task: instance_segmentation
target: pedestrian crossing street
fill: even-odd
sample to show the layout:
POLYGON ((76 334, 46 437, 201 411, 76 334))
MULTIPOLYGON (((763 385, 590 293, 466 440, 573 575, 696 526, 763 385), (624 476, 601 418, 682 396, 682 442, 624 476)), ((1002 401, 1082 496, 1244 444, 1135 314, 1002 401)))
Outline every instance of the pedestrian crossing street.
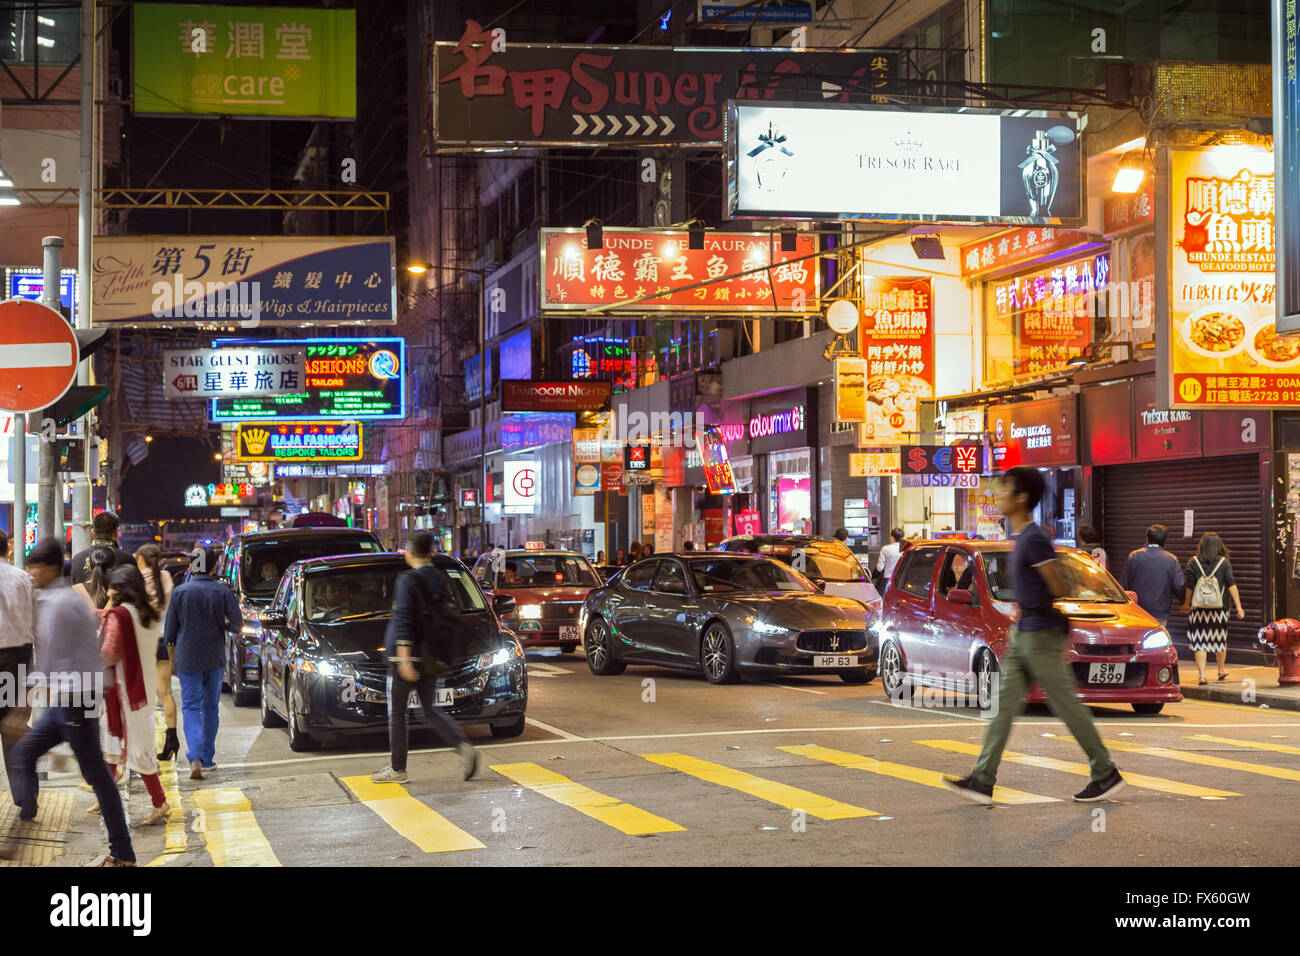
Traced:
MULTIPOLYGON (((495 748, 485 748, 479 774, 462 792, 435 771, 439 793, 417 797, 407 786, 419 786, 419 773, 411 785, 372 784, 367 774, 335 777, 351 799, 344 812, 368 811, 363 817, 348 817, 352 837, 366 846, 405 847, 389 859, 417 859, 420 855, 484 853, 499 832, 492 824, 507 815, 536 822, 541 832, 558 827, 592 827, 614 839, 650 836, 687 840, 681 834, 705 833, 720 820, 773 819, 756 811, 772 806, 835 826, 852 827, 852 822, 917 812, 919 796, 941 786, 942 773, 968 773, 980 746, 973 740, 928 738, 885 742, 895 761, 815 744, 745 746, 744 758, 712 760, 676 751, 623 754, 636 770, 607 775, 596 788, 574 778, 595 772, 571 749, 565 766, 569 775, 535 762, 494 762, 495 748)), ((1249 799, 1252 780, 1300 782, 1300 769, 1284 765, 1300 748, 1279 742, 1183 732, 1163 747, 1104 737, 1129 785, 1119 801, 1140 806, 1167 797, 1207 800, 1249 799)), ((312 808, 255 811, 239 787, 208 786, 178 793, 174 764, 164 767, 164 785, 174 810, 166 834, 166 851, 148 865, 165 865, 184 855, 192 866, 201 852, 216 866, 276 866, 300 847, 282 846, 277 855, 274 813, 312 812, 312 808)), ((1073 740, 1065 735, 1039 734, 1036 755, 1007 750, 994 801, 1008 807, 1067 803, 1090 774, 1073 740)), ((953 794, 953 808, 966 805, 953 794)))

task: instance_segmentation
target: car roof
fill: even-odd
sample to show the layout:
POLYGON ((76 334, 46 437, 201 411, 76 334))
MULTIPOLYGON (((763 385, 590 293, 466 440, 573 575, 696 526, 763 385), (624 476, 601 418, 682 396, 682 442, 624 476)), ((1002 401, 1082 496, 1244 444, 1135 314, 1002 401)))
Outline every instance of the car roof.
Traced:
POLYGON ((376 540, 374 533, 366 529, 353 528, 299 527, 241 533, 231 540, 245 542, 256 542, 272 538, 291 538, 336 537, 342 535, 353 535, 359 538, 365 538, 376 540))
MULTIPOLYGON (((506 557, 533 556, 550 556, 581 557, 585 559, 583 552, 561 549, 505 549, 506 557)), ((479 556, 479 560, 492 557, 492 552, 486 552, 479 556)))
POLYGON ((768 533, 766 534, 750 534, 736 535, 725 539, 724 543, 735 541, 751 541, 768 544, 779 543, 810 543, 817 544, 822 543, 845 544, 832 536, 783 534, 768 533))
MULTIPOLYGON (((405 564, 404 552, 366 552, 305 559, 291 563, 290 567, 299 567, 305 572, 309 573, 334 568, 367 565, 384 565, 398 563, 405 564)), ((432 556, 434 565, 442 567, 464 567, 457 559, 447 555, 437 554, 432 556)))

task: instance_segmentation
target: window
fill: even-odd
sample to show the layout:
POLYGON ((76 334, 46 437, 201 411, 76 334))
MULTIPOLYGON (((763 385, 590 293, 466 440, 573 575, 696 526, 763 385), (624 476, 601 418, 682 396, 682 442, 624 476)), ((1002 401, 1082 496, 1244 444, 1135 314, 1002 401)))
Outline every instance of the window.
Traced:
POLYGON ((917 550, 909 550, 904 557, 905 566, 894 574, 894 578, 899 589, 909 594, 919 597, 928 597, 934 568, 942 551, 937 548, 926 548, 917 550))
POLYGON ((6 4, 10 9, 0 12, 0 59, 13 63, 63 65, 71 64, 78 57, 80 48, 80 12, 75 6, 48 4, 6 4))
POLYGON ((303 537, 288 535, 281 539, 260 539, 246 546, 240 560, 239 571, 245 593, 253 598, 268 598, 276 592, 281 576, 291 563, 301 560, 345 554, 380 551, 380 547, 370 535, 341 534, 335 535, 303 537))
POLYGON ((717 559, 703 558, 691 560, 690 567, 697 588, 704 593, 715 593, 733 591, 800 591, 817 592, 816 587, 806 578, 774 560, 756 557, 752 559, 717 559))
POLYGON ((503 573, 497 576, 496 588, 554 587, 558 586, 577 587, 594 587, 601 583, 599 577, 584 557, 561 555, 538 555, 529 557, 518 557, 508 559, 503 573))
POLYGON ((684 572, 677 562, 669 560, 659 562, 659 569, 655 576, 652 589, 661 592, 679 594, 686 594, 686 585, 684 572))
POLYGON ((973 585, 973 580, 975 561, 974 557, 964 550, 950 549, 946 556, 940 578, 940 593, 946 597, 949 591, 953 589, 970 590, 973 605, 978 606, 978 590, 973 585))
POLYGON ((649 561, 640 563, 629 568, 623 573, 623 579, 627 587, 641 591, 649 590, 656 570, 660 562, 656 561, 649 561))

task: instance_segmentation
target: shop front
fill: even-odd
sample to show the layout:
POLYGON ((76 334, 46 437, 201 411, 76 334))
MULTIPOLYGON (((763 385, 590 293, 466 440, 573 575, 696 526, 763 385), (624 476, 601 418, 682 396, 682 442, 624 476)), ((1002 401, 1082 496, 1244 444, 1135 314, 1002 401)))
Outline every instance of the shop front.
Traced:
POLYGON ((810 443, 816 434, 815 417, 816 399, 814 390, 803 388, 750 399, 750 417, 747 424, 752 456, 758 475, 755 482, 755 506, 762 516, 765 531, 804 534, 813 533, 815 528, 813 490, 816 485, 816 453, 810 443))
MULTIPOLYGON (((1214 411, 1169 410, 1158 407, 1156 379, 1147 376, 1082 390, 1085 470, 1091 487, 1089 521, 1100 530, 1112 573, 1120 577, 1128 553, 1144 546, 1147 526, 1165 524, 1168 536, 1165 547, 1185 566, 1195 553, 1201 534, 1216 532, 1231 551, 1232 568, 1246 614, 1244 621, 1232 616, 1228 625, 1231 650, 1258 654, 1257 630, 1272 618, 1271 549, 1269 531, 1272 428, 1270 412, 1259 410, 1214 411)), ((1168 625, 1178 641, 1185 635, 1186 618, 1176 613, 1168 625)))
MULTIPOLYGON (((1034 514, 1034 521, 1049 531, 1055 543, 1072 546, 1076 543, 1083 496, 1083 479, 1080 457, 1078 395, 1072 395, 1011 404, 995 404, 986 408, 987 426, 991 441, 993 472, 1000 473, 1017 466, 1035 467, 1042 473, 1046 483, 1045 494, 1034 514)), ((980 512, 985 513, 981 501, 980 512)))

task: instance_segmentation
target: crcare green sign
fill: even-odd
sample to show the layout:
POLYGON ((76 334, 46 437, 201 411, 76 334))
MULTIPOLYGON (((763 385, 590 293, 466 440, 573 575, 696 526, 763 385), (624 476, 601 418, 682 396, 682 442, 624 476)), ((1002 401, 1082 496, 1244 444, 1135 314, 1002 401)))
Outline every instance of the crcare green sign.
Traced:
POLYGON ((142 114, 172 114, 355 118, 355 11, 280 7, 232 7, 143 3, 134 5, 134 110, 142 114))

